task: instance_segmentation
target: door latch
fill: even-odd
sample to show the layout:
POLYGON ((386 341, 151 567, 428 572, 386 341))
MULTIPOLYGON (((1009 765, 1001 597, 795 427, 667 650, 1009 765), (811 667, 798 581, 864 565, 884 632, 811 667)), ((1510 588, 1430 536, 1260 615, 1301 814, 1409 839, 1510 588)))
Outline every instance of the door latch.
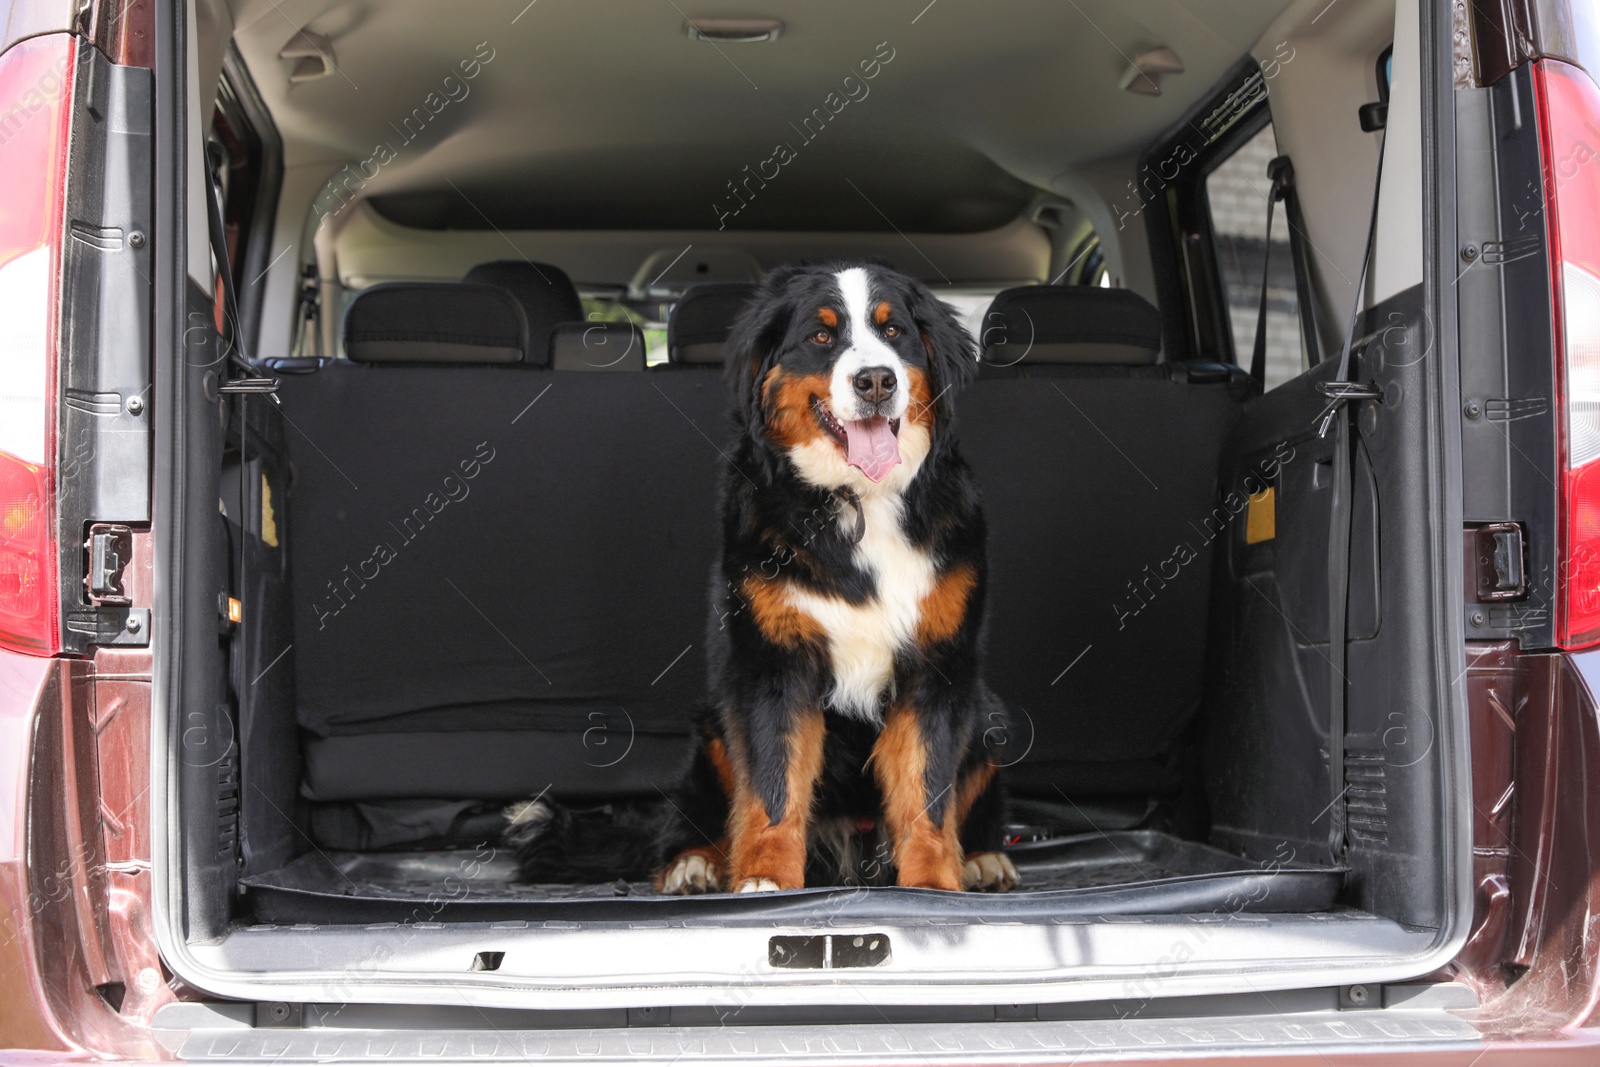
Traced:
POLYGON ((93 606, 129 606, 132 602, 124 587, 124 571, 132 555, 132 531, 128 526, 116 524, 95 524, 90 527, 88 538, 84 544, 88 558, 85 579, 87 598, 93 606))
POLYGON ((1485 524, 1475 529, 1473 541, 1476 564, 1476 596, 1480 602, 1494 602, 1518 599, 1526 594, 1525 541, 1521 524, 1513 522, 1485 524))

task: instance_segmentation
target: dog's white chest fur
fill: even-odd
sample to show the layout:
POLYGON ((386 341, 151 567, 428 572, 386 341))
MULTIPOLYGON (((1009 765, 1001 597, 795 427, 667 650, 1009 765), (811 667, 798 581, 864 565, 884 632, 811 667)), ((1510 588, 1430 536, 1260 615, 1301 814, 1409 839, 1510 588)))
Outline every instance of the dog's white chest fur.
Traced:
POLYGON ((861 501, 866 530, 854 553, 856 564, 875 577, 876 595, 859 605, 789 586, 790 604, 815 619, 828 638, 833 686, 826 703, 837 712, 880 725, 892 680, 895 653, 913 644, 923 601, 935 585, 936 569, 932 558, 908 542, 900 526, 900 498, 896 495, 863 496, 861 501))

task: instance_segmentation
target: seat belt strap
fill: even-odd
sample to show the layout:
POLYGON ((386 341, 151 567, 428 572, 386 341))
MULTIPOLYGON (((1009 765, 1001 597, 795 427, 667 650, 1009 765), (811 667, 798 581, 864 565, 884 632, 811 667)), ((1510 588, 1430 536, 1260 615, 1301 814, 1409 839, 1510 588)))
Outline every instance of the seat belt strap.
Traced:
POLYGON ((1333 379, 1318 386, 1327 403, 1317 434, 1325 437, 1331 427, 1335 431, 1329 512, 1328 598, 1330 684, 1329 689, 1329 736, 1330 770, 1334 795, 1328 809, 1330 820, 1328 843, 1332 856, 1341 857, 1347 849, 1346 791, 1344 760, 1347 689, 1347 628, 1352 510, 1352 445, 1355 429, 1344 408, 1353 400, 1375 399, 1382 394, 1374 386, 1357 384, 1350 380, 1352 348, 1364 298, 1369 267, 1373 257, 1380 199, 1385 139, 1380 141, 1369 227, 1351 312, 1333 379))
POLYGON ((1271 184, 1268 194, 1268 209, 1261 290, 1250 374, 1259 387, 1264 388, 1267 332, 1268 285, 1270 277, 1274 207, 1281 200, 1285 206, 1286 225, 1291 228, 1288 243, 1295 279, 1300 322, 1304 343, 1313 363, 1321 357, 1315 309, 1316 303, 1303 242, 1294 240, 1297 232, 1303 235, 1304 223, 1298 199, 1292 162, 1288 156, 1282 155, 1273 159, 1267 168, 1271 184))
POLYGON ((1279 158, 1288 172, 1285 179, 1284 204, 1286 225, 1289 229, 1289 240, 1291 259, 1294 270, 1302 336, 1309 364, 1314 365, 1321 360, 1321 336, 1319 328, 1319 301, 1313 285, 1309 256, 1309 243, 1305 238, 1305 221, 1291 164, 1287 155, 1279 158))
MULTIPOLYGON (((1264 389, 1267 330, 1268 296, 1272 246, 1272 234, 1275 206, 1282 194, 1275 176, 1268 193, 1268 212, 1266 225, 1261 287, 1252 357, 1249 373, 1259 389, 1264 389)), ((1268 171, 1270 177, 1273 173, 1274 160, 1268 171)))

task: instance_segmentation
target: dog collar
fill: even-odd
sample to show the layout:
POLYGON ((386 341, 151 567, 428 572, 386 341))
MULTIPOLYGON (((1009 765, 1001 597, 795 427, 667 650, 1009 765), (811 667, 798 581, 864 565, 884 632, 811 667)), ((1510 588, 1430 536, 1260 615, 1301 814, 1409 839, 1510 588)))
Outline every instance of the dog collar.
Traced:
POLYGON ((856 519, 855 527, 851 540, 852 545, 859 545, 865 534, 865 520, 864 511, 859 496, 853 489, 844 488, 836 491, 842 505, 847 504, 854 510, 856 519))

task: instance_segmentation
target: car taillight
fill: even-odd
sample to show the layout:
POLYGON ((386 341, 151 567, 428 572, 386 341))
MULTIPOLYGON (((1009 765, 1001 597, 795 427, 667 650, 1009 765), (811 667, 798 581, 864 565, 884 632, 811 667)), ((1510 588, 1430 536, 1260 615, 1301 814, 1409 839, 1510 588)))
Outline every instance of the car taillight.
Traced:
POLYGON ((0 55, 0 270, 0 648, 46 655, 59 651, 60 617, 54 495, 56 343, 61 241, 75 38, 57 34, 26 39, 0 55))

